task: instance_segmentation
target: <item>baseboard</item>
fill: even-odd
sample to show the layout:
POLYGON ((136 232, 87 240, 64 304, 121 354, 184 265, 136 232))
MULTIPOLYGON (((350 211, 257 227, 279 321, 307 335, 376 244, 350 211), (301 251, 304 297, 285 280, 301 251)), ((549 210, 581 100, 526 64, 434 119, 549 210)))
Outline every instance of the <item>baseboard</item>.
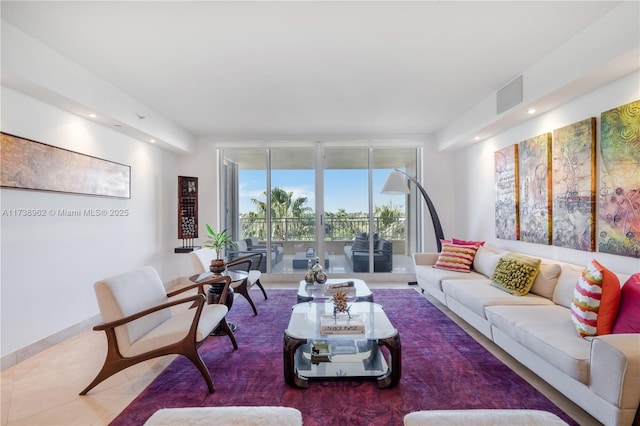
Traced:
POLYGON ((95 325, 102 321, 100 314, 90 318, 58 332, 18 350, 1 357, 0 360, 0 371, 13 366, 67 339, 90 329, 95 325))

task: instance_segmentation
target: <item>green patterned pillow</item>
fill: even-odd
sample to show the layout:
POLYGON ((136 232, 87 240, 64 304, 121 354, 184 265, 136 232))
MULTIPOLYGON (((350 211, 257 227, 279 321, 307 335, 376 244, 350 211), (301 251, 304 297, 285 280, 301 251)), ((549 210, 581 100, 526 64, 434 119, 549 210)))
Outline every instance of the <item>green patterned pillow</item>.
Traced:
POLYGON ((515 253, 508 253, 500 259, 492 277, 492 285, 517 296, 524 296, 529 292, 539 271, 541 260, 515 253))

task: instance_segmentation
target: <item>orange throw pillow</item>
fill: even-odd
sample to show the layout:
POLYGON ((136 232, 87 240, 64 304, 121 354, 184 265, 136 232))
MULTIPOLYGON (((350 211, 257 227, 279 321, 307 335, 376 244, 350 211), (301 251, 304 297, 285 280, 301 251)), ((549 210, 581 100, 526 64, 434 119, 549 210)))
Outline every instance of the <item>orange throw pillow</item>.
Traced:
POLYGON ((583 270, 574 290, 571 308, 572 319, 578 332, 582 337, 600 335, 611 334, 617 315, 620 303, 620 297, 621 291, 618 277, 594 259, 583 270))

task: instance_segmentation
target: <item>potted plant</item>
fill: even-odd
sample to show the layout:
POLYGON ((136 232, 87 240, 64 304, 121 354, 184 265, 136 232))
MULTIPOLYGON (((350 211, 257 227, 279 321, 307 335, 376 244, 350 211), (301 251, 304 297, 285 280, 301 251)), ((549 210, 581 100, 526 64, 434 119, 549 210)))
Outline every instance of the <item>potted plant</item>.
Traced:
POLYGON ((209 234, 209 239, 204 242, 205 246, 213 249, 216 253, 216 258, 212 260, 210 268, 213 273, 220 273, 224 271, 225 267, 225 262, 222 256, 222 251, 226 248, 234 246, 231 235, 227 233, 226 229, 218 233, 217 233, 206 223, 206 228, 209 234))

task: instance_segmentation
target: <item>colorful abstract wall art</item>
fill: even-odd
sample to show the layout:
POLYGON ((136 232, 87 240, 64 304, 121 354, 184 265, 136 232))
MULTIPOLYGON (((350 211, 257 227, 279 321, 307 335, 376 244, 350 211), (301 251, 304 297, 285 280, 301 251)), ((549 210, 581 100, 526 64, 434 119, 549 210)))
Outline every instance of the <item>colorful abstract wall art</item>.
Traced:
POLYGON ((600 151, 601 155, 599 201, 599 239, 598 248, 600 252, 632 257, 640 259, 640 100, 601 113, 601 136, 600 151))
POLYGON ((551 204, 550 200, 551 190, 550 168, 551 146, 551 133, 546 133, 520 142, 518 150, 519 198, 520 240, 533 243, 546 244, 551 244, 551 204))
POLYGON ((595 251, 595 152, 596 118, 589 118, 553 131, 552 156, 552 245, 586 251, 595 251))
POLYGON ((0 181, 2 187, 94 195, 122 198, 131 198, 131 170, 129 166, 105 160, 4 133, 1 133, 0 138, 2 155, 0 166, 0 181))
POLYGON ((494 154, 495 190, 496 195, 495 206, 495 223, 496 237, 500 239, 515 240, 519 238, 518 192, 518 164, 517 160, 518 154, 518 145, 514 144, 497 151, 494 154))

